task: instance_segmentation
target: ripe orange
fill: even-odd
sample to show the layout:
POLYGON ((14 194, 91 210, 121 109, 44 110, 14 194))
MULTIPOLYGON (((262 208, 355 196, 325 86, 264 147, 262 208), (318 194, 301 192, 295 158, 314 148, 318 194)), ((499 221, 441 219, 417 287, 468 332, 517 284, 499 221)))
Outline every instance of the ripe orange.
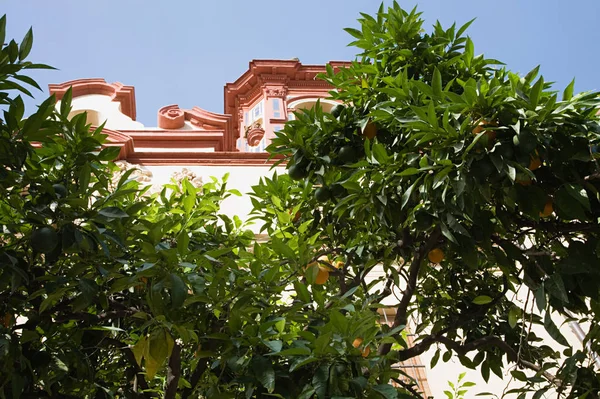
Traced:
POLYGON ((363 341, 363 338, 359 337, 355 338, 355 339, 352 344, 354 348, 357 348, 362 345, 363 341))
POLYGON ((376 137, 377 133, 377 127, 374 123, 370 122, 366 125, 366 126, 362 134, 363 136, 364 137, 369 139, 372 140, 376 137))
POLYGON ((370 347, 368 346, 364 348, 361 354, 363 358, 365 358, 369 356, 370 352, 370 347))
POLYGON ((439 248, 435 248, 428 253, 428 258, 430 262, 438 264, 443 260, 445 255, 444 254, 443 250, 439 248))
POLYGON ((524 186, 529 186, 533 183, 532 179, 528 176, 524 176, 526 177, 517 177, 516 182, 521 185, 524 186))
MULTIPOLYGON (((300 218, 301 217, 301 213, 299 211, 297 212, 296 212, 292 219, 293 224, 294 223, 297 222, 300 218)), ((292 214, 292 209, 288 210, 288 214, 291 216, 292 214)))
POLYGON ((539 156, 537 150, 534 155, 531 155, 530 159, 530 163, 528 167, 528 169, 532 171, 536 170, 542 166, 542 162, 539 156))
POLYGON ((329 270, 325 267, 320 265, 318 266, 319 270, 317 276, 315 280, 315 284, 319 285, 323 285, 328 280, 329 276, 329 270))
POLYGON ((485 135, 487 136, 488 143, 492 142, 496 137, 496 130, 484 130, 486 126, 491 126, 493 127, 498 125, 494 122, 491 122, 483 120, 471 131, 475 135, 480 134, 481 132, 485 131, 485 135))
POLYGON ((554 211, 553 208, 553 204, 551 199, 549 199, 546 203, 542 212, 540 212, 540 217, 547 217, 551 215, 554 211))
POLYGON ((9 328, 11 326, 12 322, 13 315, 11 313, 7 313, 3 316, 2 320, 2 324, 5 328, 9 328))

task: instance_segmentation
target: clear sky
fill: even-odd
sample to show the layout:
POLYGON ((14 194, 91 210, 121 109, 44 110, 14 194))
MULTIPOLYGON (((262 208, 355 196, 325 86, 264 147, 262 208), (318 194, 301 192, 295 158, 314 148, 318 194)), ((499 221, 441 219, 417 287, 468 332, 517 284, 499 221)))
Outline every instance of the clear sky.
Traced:
MULTIPOLYGON (((60 70, 38 72, 34 76, 46 91, 48 83, 58 83, 78 78, 99 77, 135 86, 138 120, 148 126, 155 126, 157 110, 164 105, 177 104, 184 108, 198 106, 214 112, 223 112, 223 85, 233 81, 246 70, 251 59, 286 59, 297 57, 305 64, 323 64, 330 60, 351 60, 358 50, 346 46, 352 38, 343 31, 343 27, 356 27, 360 12, 374 13, 380 3, 372 0, 251 0, 53 0, 0 0, 0 11, 8 15, 8 36, 20 39, 31 25, 34 30, 34 45, 30 60, 52 65, 60 70)), ((556 82, 556 88, 561 90, 576 76, 576 91, 600 89, 600 78, 597 73, 600 62, 600 0, 424 0, 418 5, 425 17, 427 30, 438 18, 445 27, 456 21, 460 24, 477 17, 468 32, 475 44, 475 52, 505 62, 511 70, 524 73, 541 63, 545 80, 556 82)), ((415 1, 399 1, 404 8, 411 9, 415 1)), ((41 101, 44 94, 37 93, 36 101, 27 102, 30 106, 41 101)))

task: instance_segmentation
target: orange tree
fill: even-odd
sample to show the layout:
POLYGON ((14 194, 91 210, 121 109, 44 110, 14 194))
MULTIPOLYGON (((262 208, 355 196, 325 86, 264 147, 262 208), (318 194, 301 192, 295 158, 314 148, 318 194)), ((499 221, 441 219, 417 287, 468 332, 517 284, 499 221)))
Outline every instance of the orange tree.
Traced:
MULTIPOLYGON (((375 314, 367 307, 355 306, 351 288, 346 296, 333 297, 322 288, 331 280, 330 263, 313 251, 319 236, 306 240, 301 253, 277 234, 266 244, 254 243, 254 233, 244 230, 242 220, 219 213, 220 200, 238 192, 227 190, 225 181, 212 180, 197 188, 185 179, 168 185, 152 196, 132 178, 131 170, 118 177, 119 170, 112 162, 120 149, 103 145, 106 138, 101 127, 91 129, 82 113, 71 118, 71 92, 66 93, 58 108, 51 96, 26 118, 22 95, 30 95, 27 85, 40 88, 27 74, 31 68, 47 68, 26 60, 33 41, 31 30, 19 45, 14 40, 0 46, 0 106, 4 112, 0 120, 0 398, 247 398, 276 397, 285 398, 398 396, 385 367, 368 374, 362 371, 376 358, 370 344, 379 332, 375 314)), ((303 238, 314 228, 299 213, 286 210, 279 213, 283 221, 302 223, 298 230, 303 238)), ((0 18, 0 44, 4 43, 5 17, 0 18)), ((265 199, 277 200, 265 191, 265 199)))
MULTIPOLYGON (((289 174, 266 179, 254 187, 251 200, 269 238, 257 244, 238 219, 219 214, 220 200, 236 192, 214 179, 200 188, 183 179, 150 196, 128 173, 113 182, 115 148, 103 148, 102 128, 90 129, 83 113, 71 119, 68 93, 57 110, 51 97, 27 118, 18 92, 30 94, 23 84, 37 86, 26 70, 43 66, 26 61, 33 37, 29 32, 20 45, 11 40, 0 49, 0 231, 0 398, 53 398, 392 398, 420 396, 417 389, 393 364, 436 349, 433 363, 455 356, 467 367, 479 368, 484 377, 510 369, 514 378, 524 383, 517 394, 554 389, 568 397, 597 397, 599 381, 588 359, 598 349, 597 198, 597 94, 573 95, 571 84, 560 99, 534 71, 523 78, 498 67, 499 63, 476 55, 463 29, 435 27, 432 33, 424 35, 419 15, 394 6, 361 19, 362 31, 349 29, 363 53, 351 67, 322 76, 337 89, 331 95, 343 104, 326 114, 318 107, 296 116, 275 139, 269 151, 288 160, 289 174), (591 321, 585 351, 578 350, 561 335, 550 313, 591 321), (536 337, 529 324, 541 324, 564 350, 560 352, 536 337), (393 325, 382 324, 378 309, 397 295, 393 325), (418 339, 410 348, 405 339, 409 318, 418 339), (522 304, 511 299, 518 289, 531 293, 522 304)), ((5 17, 0 20, 0 43, 4 43, 5 17)))
MULTIPOLYGON (((360 18, 361 29, 347 29, 361 53, 353 64, 336 72, 331 68, 321 77, 335 87, 330 96, 341 103, 326 114, 318 107, 299 114, 275 137, 268 151, 287 160, 288 175, 266 180, 255 189, 255 205, 272 238, 273 249, 296 264, 308 283, 314 282, 318 269, 302 268, 323 253, 345 261, 341 268, 329 267, 326 284, 313 286, 309 293, 297 282, 295 301, 300 301, 309 315, 323 314, 316 339, 348 339, 348 319, 365 317, 364 324, 371 326, 383 299, 397 292, 392 328, 381 326, 362 337, 377 350, 368 355, 369 383, 399 377, 390 371, 391 364, 434 350, 433 364, 456 356, 465 367, 479 369, 484 379, 510 371, 521 387, 512 391, 519 397, 536 390, 535 398, 552 389, 567 397, 598 397, 600 381, 591 358, 598 352, 600 215, 599 189, 597 93, 573 94, 573 82, 560 94, 534 70, 524 76, 508 71, 501 62, 476 54, 472 40, 463 34, 470 24, 445 29, 437 22, 430 33, 424 33, 419 13, 394 6, 360 18), (580 343, 568 342, 557 327, 557 317, 590 322, 585 349, 578 349, 580 343), (414 346, 407 348, 401 334, 410 320, 418 338, 414 346), (539 324, 555 342, 542 341, 530 325, 539 324), (378 264, 384 276, 368 277, 378 264), (301 217, 290 220, 299 210, 301 217), (517 291, 522 301, 514 301, 517 291)), ((336 360, 322 361, 334 376, 336 360)))

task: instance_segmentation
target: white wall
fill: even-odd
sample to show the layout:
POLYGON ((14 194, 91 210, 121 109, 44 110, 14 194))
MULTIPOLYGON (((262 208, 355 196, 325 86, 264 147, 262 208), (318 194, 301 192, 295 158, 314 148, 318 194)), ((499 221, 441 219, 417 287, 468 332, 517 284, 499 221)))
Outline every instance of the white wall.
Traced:
MULTIPOLYGON (((120 107, 120 103, 112 100, 110 96, 94 94, 90 95, 82 95, 77 97, 72 100, 72 110, 69 116, 72 117, 85 111, 91 111, 92 119, 88 118, 88 123, 96 124, 100 124, 106 121, 105 128, 114 130, 140 129, 144 128, 143 124, 133 120, 128 116, 122 113, 120 107)), ((60 100, 56 105, 57 109, 60 109, 60 100)))

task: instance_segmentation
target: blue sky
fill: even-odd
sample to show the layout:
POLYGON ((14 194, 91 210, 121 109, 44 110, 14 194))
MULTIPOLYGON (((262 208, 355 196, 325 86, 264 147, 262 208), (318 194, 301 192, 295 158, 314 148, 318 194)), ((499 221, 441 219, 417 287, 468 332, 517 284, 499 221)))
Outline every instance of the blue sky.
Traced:
MULTIPOLYGON (((374 13, 381 2, 368 0, 305 0, 292 2, 288 0, 234 0, 202 1, 112 0, 92 1, 70 0, 41 1, 29 0, 0 0, 8 19, 8 36, 20 40, 30 26, 34 28, 34 45, 30 60, 54 65, 60 70, 38 72, 34 76, 46 91, 47 84, 87 77, 99 77, 135 86, 138 119, 147 126, 156 126, 156 113, 161 106, 175 103, 186 109, 196 105, 214 112, 223 112, 223 84, 233 81, 246 70, 250 59, 261 58, 287 59, 297 57, 304 63, 322 64, 330 60, 351 60, 358 50, 346 46, 352 38, 343 31, 343 27, 356 27, 359 12, 374 13)), ((600 57, 600 28, 597 23, 600 12, 600 0, 508 0, 500 1, 478 0, 424 0, 419 4, 428 30, 437 18, 445 27, 456 21, 460 24, 477 17, 468 32, 475 44, 475 51, 505 62, 511 70, 525 73, 540 63, 545 80, 556 82, 556 89, 562 89, 576 76, 576 91, 600 89, 600 79, 597 74, 600 57)), ((46 93, 36 93, 36 100, 28 102, 29 107, 40 102, 46 93)), ((415 1, 399 1, 403 8, 411 9, 415 1)))

